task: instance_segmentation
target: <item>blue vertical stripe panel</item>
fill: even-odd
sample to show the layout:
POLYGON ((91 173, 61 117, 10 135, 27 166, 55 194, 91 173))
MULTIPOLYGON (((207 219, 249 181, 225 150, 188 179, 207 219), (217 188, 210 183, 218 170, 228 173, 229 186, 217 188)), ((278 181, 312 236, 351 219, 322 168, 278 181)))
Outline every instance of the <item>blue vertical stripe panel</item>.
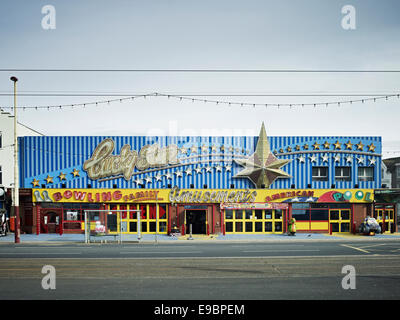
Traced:
MULTIPOLYGON (((202 188, 206 184, 208 188, 230 188, 231 184, 240 189, 254 188, 253 182, 246 178, 232 178, 244 168, 233 160, 243 155, 247 157, 253 153, 259 137, 240 136, 222 137, 197 137, 189 136, 185 137, 105 136, 92 136, 88 137, 72 136, 65 137, 19 137, 20 167, 20 187, 31 188, 33 179, 40 180, 39 185, 45 184, 49 188, 59 188, 64 182, 68 188, 86 188, 89 183, 94 188, 112 188, 114 184, 119 188, 139 188, 135 181, 139 177, 143 182, 146 177, 151 178, 151 183, 145 182, 145 188, 166 188, 168 184, 185 188, 190 188, 191 183, 196 188, 202 188), (132 179, 128 181, 123 178, 115 178, 102 181, 91 180, 83 169, 83 163, 90 158, 97 145, 106 138, 114 139, 115 145, 113 155, 118 155, 122 147, 127 144, 131 146, 132 150, 139 152, 144 145, 156 143, 163 147, 173 144, 190 149, 194 144, 198 149, 198 154, 177 154, 183 166, 142 173, 135 169, 132 179), (208 147, 208 155, 200 158, 184 159, 186 157, 203 155, 200 148, 204 145, 208 147), (158 182, 155 178, 157 174, 165 175, 168 171, 171 175, 171 180, 164 176, 158 182), (49 175, 53 178, 53 183, 48 184, 44 179, 49 175), (58 178, 62 171, 66 176, 66 180, 62 181, 58 178), (74 169, 79 170, 79 177, 73 177, 72 173, 74 169), (187 168, 193 169, 191 176, 184 173, 187 168), (202 172, 197 174, 194 169, 202 166, 202 172), (217 148, 216 154, 211 152, 212 145, 217 148), (212 166, 211 172, 206 172, 206 166, 212 166), (226 164, 232 165, 231 171, 227 171, 226 164), (230 147, 234 148, 234 157, 231 156, 230 147), (182 176, 175 175, 177 169, 181 172, 182 176), (220 151, 221 146, 225 146, 225 152, 220 151), (193 164, 197 160, 207 161, 193 164), (216 166, 221 166, 222 170, 218 171, 216 166)), ((382 144, 381 137, 321 137, 291 136, 287 137, 269 137, 271 152, 277 151, 276 158, 281 159, 289 159, 289 163, 280 168, 289 174, 290 178, 277 178, 269 188, 276 189, 290 188, 293 184, 297 189, 307 188, 309 183, 314 188, 330 188, 332 184, 341 189, 352 188, 357 184, 362 188, 379 188, 381 184, 381 160, 382 144), (312 170, 314 166, 328 167, 328 181, 312 181, 312 170), (335 167, 351 167, 351 181, 340 181, 335 179, 335 167), (360 181, 358 177, 360 167, 373 167, 374 177, 373 181, 360 181), (334 145, 338 140, 342 148, 335 150, 334 145), (314 150, 313 145, 316 141, 320 146, 320 150, 314 150), (345 145, 349 140, 353 146, 350 151, 345 145), (322 145, 326 142, 330 143, 330 148, 326 150, 322 145), (310 158, 311 154, 317 157, 316 162, 312 163, 310 158), (363 143, 362 151, 357 149, 356 144, 363 143), (339 162, 335 162, 334 157, 337 153, 340 158, 339 162), (376 147, 374 151, 368 151, 371 144, 376 147), (322 156, 328 154, 328 161, 323 161, 322 156), (305 159, 304 163, 299 161, 301 154, 305 159), (351 164, 347 160, 347 156, 351 156, 351 164), (300 146, 300 150, 296 151, 296 146, 300 146), (308 151, 303 147, 308 144, 308 151), (376 161, 371 165, 371 159, 376 161)))

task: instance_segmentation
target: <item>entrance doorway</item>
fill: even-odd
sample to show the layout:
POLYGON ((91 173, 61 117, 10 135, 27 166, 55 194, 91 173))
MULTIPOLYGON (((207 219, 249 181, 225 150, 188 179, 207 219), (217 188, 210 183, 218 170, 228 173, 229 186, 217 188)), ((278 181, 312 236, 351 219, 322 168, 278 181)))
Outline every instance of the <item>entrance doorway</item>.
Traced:
POLYGON ((43 233, 60 233, 61 225, 61 221, 62 211, 58 209, 51 209, 49 210, 43 210, 41 216, 41 228, 40 232, 43 233))
POLYGON ((330 228, 331 232, 335 233, 336 232, 350 232, 351 218, 351 210, 349 209, 332 209, 330 210, 329 211, 329 218, 330 228))
POLYGON ((189 234, 190 232, 190 225, 192 225, 192 234, 206 234, 206 210, 185 210, 186 229, 186 233, 189 234))

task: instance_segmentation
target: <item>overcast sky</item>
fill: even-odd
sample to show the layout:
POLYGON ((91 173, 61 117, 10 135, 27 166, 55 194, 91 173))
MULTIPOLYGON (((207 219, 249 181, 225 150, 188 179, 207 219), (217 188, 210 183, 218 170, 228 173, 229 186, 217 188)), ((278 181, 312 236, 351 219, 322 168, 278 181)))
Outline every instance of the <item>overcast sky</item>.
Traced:
MULTIPOLYGON (((33 1, 2 0, 0 6, 0 68, 155 69, 371 69, 400 70, 400 2, 396 0, 371 1, 306 0, 244 1, 225 0, 179 1, 162 0, 122 1, 64 1, 59 0, 33 1), (353 5, 356 11, 356 30, 345 30, 341 23, 344 16, 341 11, 344 5, 353 5), (42 8, 46 5, 53 5, 56 11, 56 29, 42 29, 42 8)), ((383 136, 384 158, 400 155, 389 151, 400 151, 399 123, 400 115, 400 99, 394 98, 372 102, 313 108, 278 108, 228 106, 155 97, 96 107, 19 111, 19 121, 47 135, 257 135, 263 120, 269 136, 313 135, 330 136, 383 136)), ((381 94, 400 93, 400 73, 236 73, 52 73, 0 72, 0 93, 12 93, 11 75, 18 76, 18 93, 46 93, 135 94, 155 92, 177 94, 363 94, 381 94)), ((268 97, 207 97, 217 100, 262 103, 309 103, 359 99, 361 97, 268 97)), ((56 105, 107 100, 107 97, 43 97, 19 96, 18 105, 31 106, 56 105)), ((13 104, 12 96, 0 96, 0 106, 9 106, 13 104)))

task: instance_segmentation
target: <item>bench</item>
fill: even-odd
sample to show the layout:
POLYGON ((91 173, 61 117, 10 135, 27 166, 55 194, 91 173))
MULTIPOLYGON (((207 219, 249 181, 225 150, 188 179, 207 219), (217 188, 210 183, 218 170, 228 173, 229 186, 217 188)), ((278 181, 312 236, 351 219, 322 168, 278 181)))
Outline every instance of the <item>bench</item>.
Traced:
MULTIPOLYGON (((96 233, 92 233, 92 231, 89 235, 89 243, 92 238, 98 238, 102 244, 104 239, 104 243, 107 243, 107 240, 102 238, 107 237, 113 237, 114 239, 114 241, 116 241, 116 237, 120 237, 120 235, 118 234, 114 234, 96 233)), ((118 243, 120 243, 120 239, 119 238, 118 243)))

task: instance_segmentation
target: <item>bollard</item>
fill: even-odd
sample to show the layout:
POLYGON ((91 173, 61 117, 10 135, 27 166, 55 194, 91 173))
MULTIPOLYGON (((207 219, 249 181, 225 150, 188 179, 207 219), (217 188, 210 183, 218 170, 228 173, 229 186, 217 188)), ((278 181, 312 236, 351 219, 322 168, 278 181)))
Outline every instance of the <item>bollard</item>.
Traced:
POLYGON ((187 240, 193 240, 192 233, 192 224, 190 224, 190 235, 187 240))

